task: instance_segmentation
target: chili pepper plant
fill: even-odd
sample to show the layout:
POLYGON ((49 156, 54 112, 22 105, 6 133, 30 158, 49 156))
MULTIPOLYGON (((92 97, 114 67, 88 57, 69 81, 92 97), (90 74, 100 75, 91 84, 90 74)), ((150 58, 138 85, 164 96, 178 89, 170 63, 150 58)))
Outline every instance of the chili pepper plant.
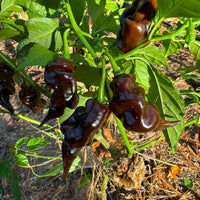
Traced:
POLYGON ((20 118, 40 126, 51 128, 51 132, 44 131, 40 137, 31 138, 25 134, 10 148, 11 156, 0 163, 1 168, 0 175, 5 184, 11 175, 11 190, 15 199, 21 198, 17 177, 14 166, 29 167, 38 177, 52 176, 63 172, 63 160, 65 178, 80 161, 78 154, 81 148, 92 143, 93 136, 109 149, 109 145, 102 136, 100 131, 106 124, 110 115, 113 115, 127 150, 127 156, 131 157, 136 153, 136 149, 141 150, 165 138, 173 155, 175 153, 177 143, 185 127, 193 123, 199 123, 199 117, 189 121, 184 121, 185 106, 195 102, 199 104, 199 93, 187 90, 179 91, 174 87, 174 83, 163 73, 158 68, 162 65, 169 71, 167 58, 186 46, 196 59, 196 66, 177 69, 183 72, 182 79, 199 78, 198 74, 200 70, 200 42, 195 30, 199 30, 200 20, 199 10, 200 0, 135 0, 131 1, 117 0, 50 0, 46 1, 22 0, 0 0, 0 40, 13 39, 17 44, 16 56, 11 58, 0 50, 0 111, 20 118), (44 108, 46 103, 41 95, 46 96, 49 100, 49 111, 42 122, 34 120, 15 112, 10 102, 11 96, 15 93, 14 84, 21 88, 19 95, 22 103, 35 113, 44 108), (163 136, 142 146, 132 143, 127 136, 127 132, 148 132, 162 130, 163 136), (31 156, 52 160, 57 158, 61 162, 42 175, 37 175, 28 161, 31 156), (47 157, 37 154, 37 150, 49 144, 48 137, 55 139, 62 148, 62 156, 56 157, 47 157), (40 65, 45 69, 43 86, 33 79, 27 73, 27 67, 40 65), (58 117, 61 129, 49 126, 49 122, 58 117), (84 84, 89 92, 85 92, 77 86, 77 82, 84 84), (176 18, 178 22, 173 26, 167 22, 169 18, 176 18), (26 149, 22 151, 21 146, 26 144, 26 149), (183 95, 189 96, 183 100, 183 95), (160 49, 156 44, 161 44, 160 49), (19 80, 23 79, 23 83, 19 80))

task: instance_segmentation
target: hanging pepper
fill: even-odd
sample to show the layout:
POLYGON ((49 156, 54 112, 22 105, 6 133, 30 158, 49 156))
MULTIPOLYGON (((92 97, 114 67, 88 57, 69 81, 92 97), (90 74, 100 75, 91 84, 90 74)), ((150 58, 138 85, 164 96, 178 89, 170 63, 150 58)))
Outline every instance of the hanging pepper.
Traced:
POLYGON ((65 121, 61 124, 61 130, 64 135, 63 148, 62 150, 64 166, 64 177, 66 178, 70 167, 73 161, 80 150, 82 146, 88 145, 90 144, 92 140, 95 133, 99 129, 105 124, 110 114, 110 110, 109 107, 99 103, 97 100, 96 100, 91 99, 86 102, 86 106, 84 108, 83 106, 77 107, 73 114, 65 121))
POLYGON ((168 121, 161 119, 159 112, 156 106, 151 103, 145 101, 145 92, 143 88, 135 84, 135 75, 122 74, 114 78, 110 85, 113 92, 113 97, 110 106, 111 111, 122 121, 124 126, 127 130, 139 132, 144 132, 155 131, 165 129, 176 125, 180 123, 180 121, 168 121))
POLYGON ((40 126, 41 126, 49 120, 55 118, 59 117, 64 113, 64 109, 67 107, 72 109, 76 107, 79 99, 77 93, 77 88, 76 77, 74 73, 74 67, 71 62, 71 61, 65 58, 59 57, 55 63, 52 63, 46 66, 45 71, 44 77, 46 84, 52 88, 53 92, 51 102, 51 107, 50 105, 49 111, 47 115, 41 123, 40 126))
POLYGON ((121 16, 120 21, 120 25, 121 27, 117 35, 117 45, 119 49, 123 52, 128 52, 147 40, 148 32, 148 28, 151 21, 154 18, 155 14, 155 10, 157 7, 157 0, 143 0, 141 5, 137 2, 133 2, 132 6, 129 7, 125 9, 121 16))
POLYGON ((14 94, 15 92, 15 85, 13 80, 14 70, 9 67, 10 66, 5 63, 1 62, 0 65, 0 105, 1 105, 13 114, 14 112, 13 108, 9 101, 9 96, 14 94))
POLYGON ((32 86, 26 86, 24 83, 21 87, 21 89, 19 93, 19 97, 22 103, 23 104, 27 107, 32 110, 33 113, 35 113, 39 112, 40 109, 45 106, 46 102, 45 100, 41 98, 41 94, 37 89, 32 86))

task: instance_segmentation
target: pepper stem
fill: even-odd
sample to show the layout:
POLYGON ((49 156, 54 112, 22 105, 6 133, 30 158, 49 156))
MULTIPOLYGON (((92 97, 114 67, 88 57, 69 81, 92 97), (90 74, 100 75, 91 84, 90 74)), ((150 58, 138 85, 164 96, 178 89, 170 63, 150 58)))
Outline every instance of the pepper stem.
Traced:
POLYGON ((106 75, 106 71, 105 60, 103 56, 102 59, 102 74, 100 84, 98 91, 97 100, 101 103, 103 103, 105 99, 105 87, 106 75))
POLYGON ((67 37, 68 37, 70 29, 68 27, 64 32, 63 36, 64 48, 64 52, 63 56, 68 59, 70 59, 70 55, 68 41, 67 37))
POLYGON ((113 115, 115 119, 117 124, 122 136, 122 138, 125 144, 127 149, 128 149, 129 155, 131 157, 132 157, 134 153, 133 148, 133 147, 130 143, 125 130, 123 125, 121 121, 122 120, 119 120, 113 113, 113 115))
POLYGON ((113 70, 115 75, 120 73, 120 68, 119 68, 111 54, 107 52, 105 52, 101 55, 104 55, 108 57, 112 66, 113 70))
POLYGON ((72 25, 76 33, 80 39, 86 47, 94 59, 98 58, 97 57, 96 53, 95 52, 92 48, 88 42, 85 38, 75 20, 72 10, 70 5, 69 0, 66 0, 65 3, 66 9, 72 25))

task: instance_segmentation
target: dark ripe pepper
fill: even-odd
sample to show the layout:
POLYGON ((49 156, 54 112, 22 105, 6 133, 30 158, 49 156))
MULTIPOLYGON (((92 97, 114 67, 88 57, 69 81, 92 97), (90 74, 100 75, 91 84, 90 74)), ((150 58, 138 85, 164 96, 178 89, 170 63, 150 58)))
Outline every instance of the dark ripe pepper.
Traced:
POLYGON ((141 23, 137 21, 132 20, 128 18, 126 18, 123 23, 121 28, 118 33, 117 38, 117 45, 119 49, 123 52, 127 52, 136 47, 142 43, 147 40, 147 31, 146 26, 141 23))
POLYGON ((63 148, 63 153, 64 169, 64 173, 65 179, 68 173, 69 166, 69 162, 71 166, 71 161, 73 162, 74 157, 74 153, 69 153, 76 150, 80 150, 80 148, 86 145, 89 145, 92 140, 95 133, 99 129, 104 125, 109 117, 110 113, 110 111, 109 107, 101 104, 96 100, 91 99, 86 102, 86 106, 84 108, 83 106, 77 107, 73 114, 65 121, 61 124, 61 130, 64 135, 63 148))
POLYGON ((12 106, 9 101, 9 96, 14 94, 15 92, 15 85, 13 80, 14 70, 10 68, 10 66, 5 63, 0 63, 0 104, 5 108, 12 113, 14 113, 13 107, 12 106))
POLYGON ((46 101, 45 100, 41 98, 41 94, 37 89, 32 86, 26 86, 24 83, 21 87, 21 89, 19 93, 19 97, 22 103, 23 104, 27 107, 32 110, 33 113, 35 113, 39 112, 40 109, 46 105, 46 101))
POLYGON ((122 121, 125 128, 130 131, 143 132, 155 131, 164 129, 170 127, 174 126, 180 123, 180 121, 167 121, 160 118, 159 112, 156 106, 151 103, 145 102, 145 92, 143 88, 135 84, 135 75, 122 74, 114 78, 110 85, 113 92, 113 97, 110 106, 111 111, 122 121))
POLYGON ((157 6, 157 0, 144 0, 137 10, 136 10, 134 1, 132 5, 132 6, 125 9, 121 16, 120 21, 120 25, 121 27, 117 35, 117 45, 119 49, 123 52, 127 52, 133 49, 142 43, 147 40, 148 27, 152 19, 154 18, 155 14, 155 10, 157 6))
POLYGON ((74 160, 78 155, 81 149, 82 148, 75 148, 77 147, 73 148, 68 145, 70 144, 67 144, 65 140, 63 140, 62 147, 62 154, 63 162, 64 174, 64 178, 66 179, 71 166, 74 160))
POLYGON ((45 69, 44 79, 45 79, 46 84, 52 88, 53 92, 51 101, 51 105, 48 113, 44 120, 41 122, 40 126, 41 126, 49 120, 55 118, 59 117, 64 113, 64 109, 67 107, 72 109, 76 107, 79 99, 77 93, 77 88, 76 77, 74 73, 74 67, 71 62, 71 61, 65 58, 59 57, 55 63, 48 64, 45 69))
POLYGON ((157 0, 145 0, 143 4, 139 8, 134 17, 134 20, 139 21, 144 24, 149 24, 153 18, 154 18, 156 9, 158 5, 157 4, 157 0))

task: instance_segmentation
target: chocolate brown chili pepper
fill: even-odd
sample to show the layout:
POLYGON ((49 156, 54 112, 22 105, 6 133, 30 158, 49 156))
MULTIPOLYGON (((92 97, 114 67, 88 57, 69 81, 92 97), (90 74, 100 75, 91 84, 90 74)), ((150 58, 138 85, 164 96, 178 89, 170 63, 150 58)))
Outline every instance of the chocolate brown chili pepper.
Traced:
POLYGON ((30 85, 31 86, 27 86, 23 84, 21 87, 21 89, 19 93, 19 97, 22 103, 23 104, 27 107, 32 110, 33 113, 35 113, 39 112, 40 109, 45 106, 46 102, 45 100, 41 98, 41 94, 37 89, 30 85))
POLYGON ((109 117, 110 113, 110 110, 108 106, 101 104, 96 100, 90 99, 91 100, 87 100, 85 107, 81 106, 76 108, 76 109, 72 115, 65 121, 61 124, 61 130, 64 135, 64 139, 62 147, 62 152, 64 167, 64 177, 66 178, 71 165, 73 161, 76 157, 83 146, 90 144, 92 140, 94 135, 106 122, 109 117))
POLYGON ((51 102, 51 106, 49 107, 49 111, 47 115, 41 123, 40 126, 41 126, 49 120, 55 118, 59 117, 64 114, 64 109, 67 107, 72 109, 76 107, 79 99, 77 93, 77 88, 76 77, 74 73, 74 67, 71 62, 71 61, 65 58, 59 57, 55 63, 48 64, 45 69, 45 73, 44 76, 46 84, 52 88, 53 92, 51 102))
POLYGON ((174 126, 180 123, 180 121, 167 121, 160 118, 159 112, 156 106, 151 103, 145 102, 145 92, 143 88, 135 84, 135 75, 122 74, 114 78, 114 79, 111 83, 111 88, 113 92, 113 97, 110 106, 111 111, 122 121, 124 126, 127 130, 139 132, 144 132, 161 130, 170 127, 174 126))
POLYGON ((157 0, 144 0, 141 6, 139 6, 138 10, 133 6, 135 6, 135 2, 133 2, 132 6, 125 9, 121 16, 120 21, 120 25, 121 27, 117 35, 117 45, 119 49, 123 52, 127 52, 133 49, 142 43, 147 40, 148 27, 152 19, 154 18, 155 14, 155 10, 157 6, 157 0))
POLYGON ((5 63, 0 63, 0 105, 1 105, 13 114, 14 112, 13 108, 9 101, 9 96, 14 94, 15 92, 15 88, 13 78, 12 78, 14 74, 14 70, 10 68, 10 66, 5 63))

